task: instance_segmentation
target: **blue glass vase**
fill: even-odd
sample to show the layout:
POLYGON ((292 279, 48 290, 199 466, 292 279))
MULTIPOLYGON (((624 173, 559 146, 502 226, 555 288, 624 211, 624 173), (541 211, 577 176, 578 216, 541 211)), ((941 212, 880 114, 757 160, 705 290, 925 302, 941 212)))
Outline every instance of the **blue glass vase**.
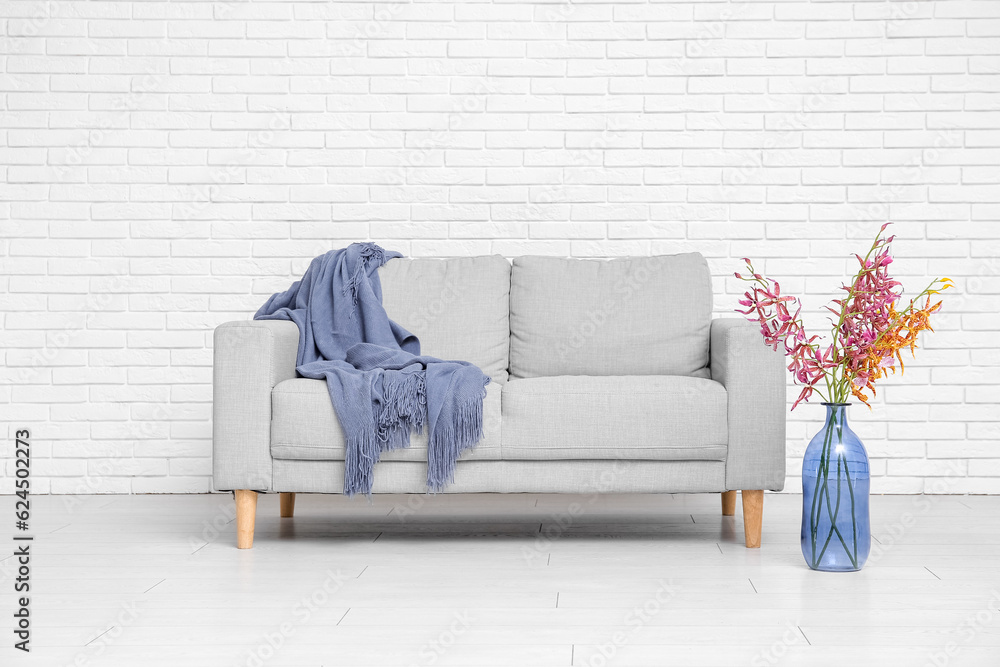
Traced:
POLYGON ((823 571, 856 571, 862 568, 868 557, 871 545, 869 505, 870 477, 868 456, 863 444, 847 424, 846 409, 849 404, 837 403, 823 403, 826 407, 826 420, 824 426, 809 443, 804 456, 802 472, 803 502, 801 545, 803 556, 811 569, 823 571))

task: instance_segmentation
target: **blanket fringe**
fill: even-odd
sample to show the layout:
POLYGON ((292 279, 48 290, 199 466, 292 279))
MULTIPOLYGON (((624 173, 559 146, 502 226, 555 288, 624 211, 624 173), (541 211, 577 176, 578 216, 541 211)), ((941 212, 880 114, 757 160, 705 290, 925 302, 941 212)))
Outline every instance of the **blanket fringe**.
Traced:
POLYGON ((396 449, 409 447, 411 434, 418 433, 422 430, 426 421, 426 388, 425 371, 409 373, 387 372, 382 375, 382 397, 376 417, 378 438, 381 444, 380 451, 390 451, 396 449))
POLYGON ((360 260, 357 264, 352 274, 343 288, 343 295, 351 297, 352 303, 356 308, 358 301, 358 291, 362 282, 366 280, 371 265, 375 263, 377 267, 385 264, 385 250, 376 244, 371 242, 358 243, 360 247, 360 260))
POLYGON ((363 428, 347 435, 345 465, 344 495, 351 497, 358 493, 365 493, 370 499, 373 477, 373 468, 379 457, 379 442, 375 433, 363 428))
POLYGON ((454 481, 455 466, 459 457, 465 450, 473 447, 481 440, 483 433, 483 401, 485 394, 485 385, 482 394, 472 398, 457 408, 454 421, 446 424, 438 423, 430 435, 428 445, 433 451, 433 456, 430 451, 428 457, 427 482, 430 492, 439 491, 454 481))
MULTIPOLYGON (((383 397, 374 432, 364 429, 347 435, 345 459, 345 473, 344 494, 350 497, 360 493, 371 496, 374 466, 379 461, 381 452, 409 447, 411 434, 420 432, 427 422, 425 372, 388 374, 383 375, 383 397)), ((427 485, 431 492, 436 492, 453 482, 456 462, 464 451, 475 446, 483 437, 483 402, 486 394, 485 383, 482 391, 457 407, 450 422, 439 421, 428 439, 427 485)))

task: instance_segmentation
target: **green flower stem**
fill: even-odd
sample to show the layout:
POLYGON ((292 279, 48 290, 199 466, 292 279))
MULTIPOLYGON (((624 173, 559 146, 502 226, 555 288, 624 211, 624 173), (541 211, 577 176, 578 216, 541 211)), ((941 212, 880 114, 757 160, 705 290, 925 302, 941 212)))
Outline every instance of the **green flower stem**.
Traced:
POLYGON ((831 408, 824 445, 821 455, 810 519, 810 527, 812 547, 812 565, 815 570, 825 554, 834 534, 836 534, 853 566, 857 570, 857 533, 855 500, 847 461, 843 454, 837 454, 837 497, 835 506, 831 506, 832 500, 829 488, 829 474, 831 465, 833 428, 837 429, 839 442, 843 437, 843 424, 838 422, 836 415, 836 408, 831 408), (843 467, 847 480, 850 497, 853 534, 852 535, 853 551, 847 544, 837 524, 842 497, 841 467, 843 467), (831 528, 818 556, 816 552, 820 514, 822 509, 824 495, 828 514, 831 518, 831 528))
POLYGON ((826 435, 822 452, 821 451, 820 463, 817 473, 816 487, 814 490, 812 507, 810 519, 810 528, 812 547, 813 564, 819 563, 816 557, 816 552, 819 522, 818 503, 822 494, 821 485, 828 476, 829 458, 829 453, 831 445, 832 431, 833 424, 835 423, 835 411, 831 410, 829 419, 826 430, 826 435))
POLYGON ((853 539, 854 555, 852 562, 857 568, 858 552, 857 554, 858 543, 856 511, 855 499, 846 457, 844 459, 844 469, 850 495, 851 503, 852 535, 853 539))
MULTIPOLYGON (((828 534, 818 557, 814 558, 814 567, 818 567, 818 565, 824 556, 833 535, 833 528, 828 534)), ((828 514, 833 514, 832 526, 835 527, 836 523, 836 514, 834 514, 830 511, 830 500, 829 495, 828 486, 825 482, 822 493, 825 493, 827 498, 827 508, 828 514)), ((837 510, 839 513, 839 495, 838 493, 837 510)), ((839 477, 839 456, 838 458, 838 479, 839 477)))
MULTIPOLYGON (((846 458, 842 455, 838 455, 837 478, 837 494, 836 509, 831 512, 829 490, 825 487, 827 499, 827 511, 832 515, 831 526, 831 530, 827 537, 823 552, 821 552, 819 560, 821 560, 830 541, 835 532, 847 556, 856 570, 857 568, 857 557, 852 555, 851 549, 847 545, 845 540, 836 523, 838 518, 841 501, 841 481, 840 476, 841 460, 846 465, 846 458)), ((852 491, 852 505, 851 509, 852 515, 852 520, 854 519, 855 511, 852 491)), ((856 537, 854 542, 855 546, 854 552, 856 553, 856 537)))

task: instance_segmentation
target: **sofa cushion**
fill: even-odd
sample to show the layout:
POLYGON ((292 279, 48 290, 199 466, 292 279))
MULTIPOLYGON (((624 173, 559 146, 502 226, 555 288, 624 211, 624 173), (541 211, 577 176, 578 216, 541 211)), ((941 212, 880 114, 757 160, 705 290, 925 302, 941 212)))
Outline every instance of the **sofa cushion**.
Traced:
POLYGON ((608 260, 588 260, 525 256, 513 260, 510 299, 510 373, 522 378, 565 375, 682 375, 708 377, 709 347, 712 298, 710 275, 706 261, 698 252, 668 256, 623 258, 608 260))
POLYGON ((384 307, 390 318, 419 338, 422 354, 448 360, 464 360, 475 364, 494 379, 506 379, 508 369, 510 265, 502 256, 495 255, 448 259, 392 259, 379 269, 384 307))
MULTIPOLYGON (((282 381, 272 389, 271 456, 276 459, 344 461, 345 452, 345 434, 333 409, 326 383, 321 380, 298 378, 282 381)), ((498 460, 500 456, 501 414, 500 409, 501 383, 491 382, 487 387, 487 394, 484 400, 483 419, 484 436, 477 446, 463 455, 461 460, 498 460)), ((392 460, 426 462, 428 437, 425 429, 423 433, 411 436, 410 448, 385 453, 381 460, 392 460)))
POLYGON ((727 449, 727 394, 722 384, 706 379, 678 376, 565 376, 512 380, 503 387, 503 408, 502 459, 508 460, 610 459, 639 460, 725 460, 727 449))

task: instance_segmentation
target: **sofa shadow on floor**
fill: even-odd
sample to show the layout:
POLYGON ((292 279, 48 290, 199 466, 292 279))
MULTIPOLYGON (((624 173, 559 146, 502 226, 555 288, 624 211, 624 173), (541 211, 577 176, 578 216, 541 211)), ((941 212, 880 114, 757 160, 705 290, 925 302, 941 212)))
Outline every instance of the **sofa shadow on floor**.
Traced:
POLYGON ((318 506, 322 501, 313 501, 297 516, 293 515, 297 494, 280 494, 280 510, 275 516, 271 509, 272 499, 268 500, 267 517, 261 511, 256 522, 256 547, 286 540, 348 540, 369 541, 382 540, 494 538, 533 538, 543 543, 562 539, 589 538, 631 540, 655 540, 664 544, 708 541, 742 544, 745 537, 742 516, 722 515, 697 519, 690 513, 665 512, 655 516, 643 516, 633 511, 597 512, 588 516, 585 507, 575 514, 569 511, 556 511, 539 519, 536 510, 519 512, 493 507, 488 497, 497 494, 477 494, 471 497, 486 496, 486 501, 474 502, 475 516, 456 511, 455 505, 413 510, 406 507, 392 507, 387 513, 373 505, 342 516, 318 506))

